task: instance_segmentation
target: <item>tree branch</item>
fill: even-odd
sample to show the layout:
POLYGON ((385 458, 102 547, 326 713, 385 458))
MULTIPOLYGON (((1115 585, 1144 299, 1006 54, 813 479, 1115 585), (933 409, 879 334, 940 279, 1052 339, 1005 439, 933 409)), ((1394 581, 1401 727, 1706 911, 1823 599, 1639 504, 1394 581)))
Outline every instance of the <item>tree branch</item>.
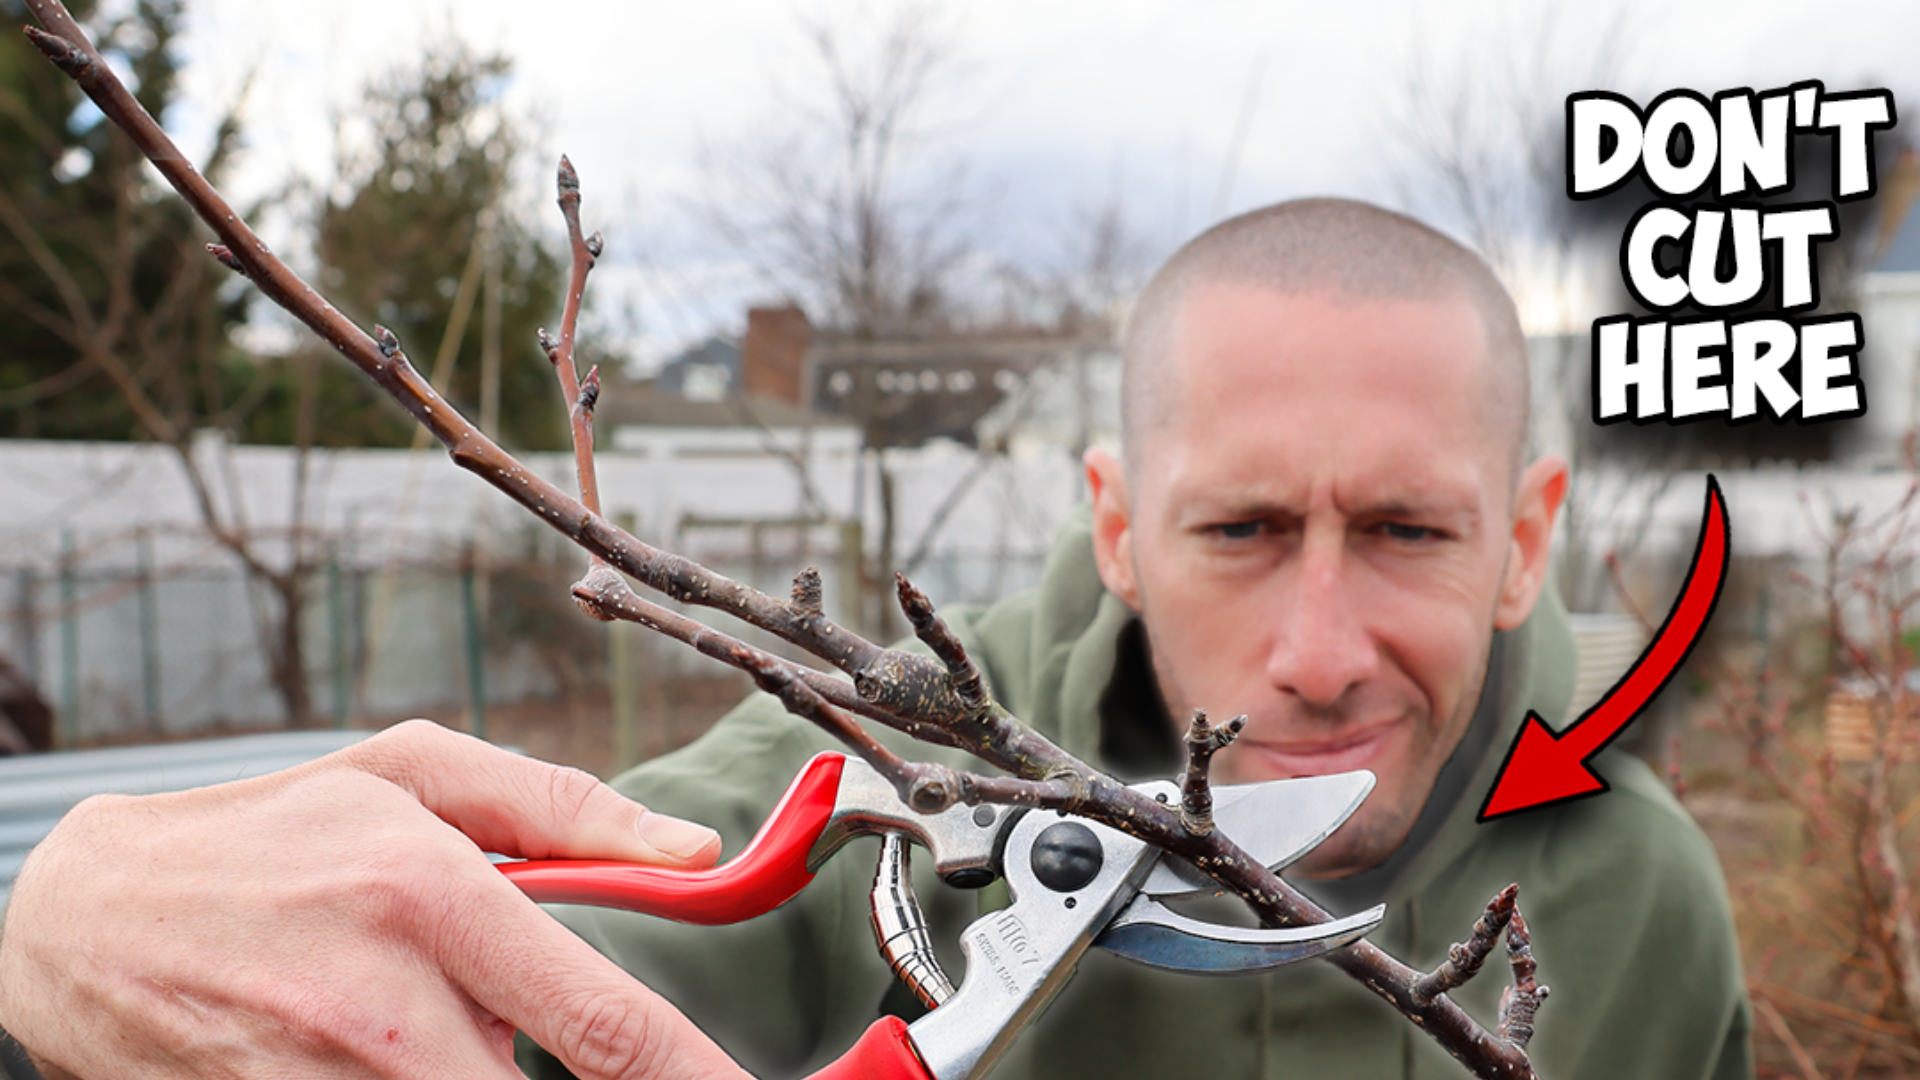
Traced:
POLYGON ((1184 740, 1187 757, 1187 765, 1182 782, 1181 821, 1190 833, 1205 836, 1214 830, 1209 772, 1212 754, 1232 743, 1243 728, 1247 719, 1245 715, 1235 717, 1223 727, 1210 726, 1204 709, 1195 709, 1184 740))
POLYGON ((1524 1052, 1534 1032, 1534 1021, 1539 1005, 1548 997, 1548 988, 1537 984, 1535 978, 1536 964, 1532 955, 1530 937, 1524 918, 1516 908, 1512 913, 1508 928, 1508 946, 1514 982, 1503 992, 1499 1008, 1499 1030, 1501 1037, 1524 1052))
POLYGON ((1414 985, 1414 998, 1423 1003, 1431 1002, 1434 998, 1471 980, 1478 971, 1515 914, 1517 885, 1510 885, 1490 901, 1485 912, 1475 924, 1469 941, 1450 946, 1448 959, 1414 985))
POLYGON ((593 457, 592 414, 598 394, 597 368, 588 375, 587 384, 593 389, 584 395, 574 358, 578 317, 582 305, 586 279, 603 249, 603 237, 597 230, 590 238, 583 235, 579 217, 581 194, 577 173, 569 160, 563 154, 557 176, 558 203, 567 226, 570 242, 571 268, 559 338, 554 339, 541 330, 541 345, 555 368, 571 423, 571 432, 582 502, 593 514, 601 511, 593 457))

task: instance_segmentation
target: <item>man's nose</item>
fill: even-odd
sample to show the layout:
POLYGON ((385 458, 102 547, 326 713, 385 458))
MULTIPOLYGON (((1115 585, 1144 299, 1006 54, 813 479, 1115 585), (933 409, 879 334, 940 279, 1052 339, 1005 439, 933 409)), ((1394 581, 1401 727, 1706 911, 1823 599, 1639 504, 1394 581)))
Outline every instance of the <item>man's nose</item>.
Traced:
POLYGON ((1296 695, 1307 704, 1330 708, 1336 706, 1349 690, 1376 673, 1380 655, 1360 606, 1360 589, 1341 536, 1307 535, 1292 575, 1287 576, 1275 615, 1278 620, 1266 673, 1275 688, 1296 695))

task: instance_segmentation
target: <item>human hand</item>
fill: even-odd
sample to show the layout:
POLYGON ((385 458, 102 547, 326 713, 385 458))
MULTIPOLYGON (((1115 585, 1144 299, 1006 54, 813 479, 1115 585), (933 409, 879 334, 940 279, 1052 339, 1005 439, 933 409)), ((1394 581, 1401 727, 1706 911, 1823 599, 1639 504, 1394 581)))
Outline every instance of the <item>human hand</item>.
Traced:
POLYGON ((186 1077, 514 1077, 513 1030, 522 1029, 584 1079, 745 1077, 742 1071, 676 1010, 541 911, 489 864, 482 851, 532 858, 604 858, 698 869, 718 858, 720 837, 701 826, 647 811, 581 772, 521 757, 423 721, 411 721, 308 764, 259 778, 178 793, 140 797, 98 796, 77 805, 30 855, 14 887, 0 944, 0 1024, 31 1051, 50 1078, 186 1077))

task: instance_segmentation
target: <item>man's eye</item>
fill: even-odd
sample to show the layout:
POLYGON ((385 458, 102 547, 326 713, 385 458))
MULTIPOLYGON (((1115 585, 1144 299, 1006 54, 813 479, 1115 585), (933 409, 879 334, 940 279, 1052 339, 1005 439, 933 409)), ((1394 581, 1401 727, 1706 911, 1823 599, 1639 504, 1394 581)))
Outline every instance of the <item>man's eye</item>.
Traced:
POLYGON ((1411 542, 1430 540, 1439 537, 1439 532, 1431 528, 1399 522, 1386 522, 1381 525, 1382 532, 1392 539, 1411 542))
POLYGON ((1251 520, 1219 524, 1212 527, 1212 531, 1217 535, 1225 539, 1237 540, 1252 539, 1260 533, 1262 523, 1258 520, 1251 520))

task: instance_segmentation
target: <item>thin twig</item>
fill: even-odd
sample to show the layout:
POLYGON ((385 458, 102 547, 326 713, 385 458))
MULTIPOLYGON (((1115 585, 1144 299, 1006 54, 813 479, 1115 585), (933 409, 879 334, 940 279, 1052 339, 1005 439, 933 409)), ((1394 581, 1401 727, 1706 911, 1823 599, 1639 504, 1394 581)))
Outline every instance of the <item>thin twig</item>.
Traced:
POLYGON ((1503 992, 1499 1010, 1499 1030, 1501 1037, 1524 1052, 1534 1033, 1534 1021, 1539 1006, 1549 995, 1549 988, 1536 983, 1536 963, 1532 954, 1530 937, 1524 917, 1516 908, 1512 913, 1507 928, 1508 947, 1514 983, 1503 992))
POLYGON ((1794 1035, 1774 1005, 1764 997, 1754 997, 1755 1011, 1773 1034, 1786 1046, 1804 1080, 1822 1080, 1822 1075, 1811 1055, 1794 1035))
MULTIPOLYGON (((570 242, 571 266, 560 334, 556 339, 543 328, 538 331, 539 342, 557 376, 567 414, 581 504, 593 515, 602 512, 597 482, 592 420, 600 389, 596 366, 583 383, 579 380, 574 355, 578 316, 583 298, 586 279, 602 249, 598 232, 590 239, 583 237, 579 217, 581 195, 577 174, 569 159, 562 155, 557 174, 557 202, 567 227, 570 242)), ((595 552, 580 583, 597 591, 603 584, 601 579, 614 573, 605 558, 595 552)), ((601 606, 579 599, 581 609, 593 617, 607 622, 616 617, 601 606)))
POLYGON ((1809 996, 1779 985, 1754 981, 1748 985, 1756 1007, 1761 1000, 1769 1000, 1779 1008, 1810 1018, 1821 1018, 1845 1024, 1849 1033, 1872 1042, 1876 1048, 1911 1063, 1920 1064, 1920 1050, 1913 1045, 1913 1033, 1908 1026, 1846 1008, 1826 1000, 1809 996))
MULTIPOLYGON (((542 330, 542 344, 558 375, 564 401, 570 417, 572 438, 582 502, 595 515, 601 512, 593 454, 591 414, 594 402, 583 398, 575 360, 577 325, 587 279, 604 247, 600 232, 584 237, 579 216, 581 194, 577 171, 563 154, 557 172, 557 200, 567 227, 571 254, 571 267, 559 338, 550 342, 542 330)), ((589 376, 595 387, 593 397, 597 398, 597 377, 589 376)))
POLYGON ((981 672, 968 655, 963 645, 937 613, 928 597, 910 582, 904 573, 896 573, 896 591, 900 605, 917 637, 932 650, 945 666, 953 692, 969 710, 978 711, 986 709, 989 703, 981 672))
POLYGON ((1241 714, 1219 728, 1210 725, 1204 710, 1195 708, 1184 741, 1188 761, 1182 779, 1181 820, 1184 827, 1193 834, 1205 836, 1214 830, 1212 811, 1213 803, 1210 786, 1210 762, 1214 753, 1232 743, 1244 727, 1247 717, 1241 714))
POLYGON ((1413 993, 1416 1000, 1425 1003, 1469 981, 1478 973, 1514 914, 1518 888, 1517 884, 1510 884, 1491 900, 1482 916, 1477 920, 1468 941, 1450 945, 1448 959, 1416 983, 1413 993))

